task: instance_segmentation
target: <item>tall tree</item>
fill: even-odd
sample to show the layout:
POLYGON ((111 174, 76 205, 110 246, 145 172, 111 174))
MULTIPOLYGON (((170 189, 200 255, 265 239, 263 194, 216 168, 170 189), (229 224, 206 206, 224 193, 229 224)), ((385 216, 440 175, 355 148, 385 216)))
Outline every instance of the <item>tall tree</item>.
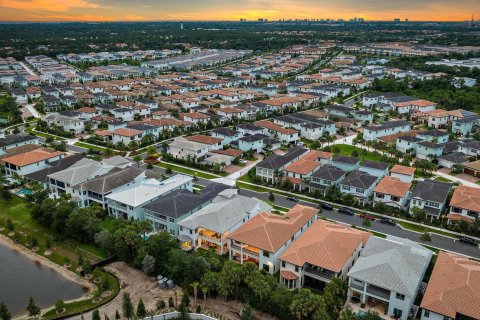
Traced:
POLYGON ((123 295, 122 302, 122 306, 123 316, 128 319, 131 319, 133 316, 134 318, 134 309, 133 305, 131 301, 130 295, 128 293, 124 293, 123 295))
POLYGON ((0 302, 0 320, 11 320, 11 314, 6 305, 2 302, 0 302))
POLYGON ((26 309, 27 311, 29 316, 34 318, 35 320, 40 314, 41 310, 39 306, 35 304, 33 297, 31 297, 30 296, 28 305, 26 309))
POLYGON ((146 312, 145 306, 143 300, 140 298, 139 302, 138 302, 136 314, 139 319, 141 319, 145 318, 147 313, 146 312))
POLYGON ((92 320, 101 320, 100 314, 98 309, 94 309, 92 313, 92 320))

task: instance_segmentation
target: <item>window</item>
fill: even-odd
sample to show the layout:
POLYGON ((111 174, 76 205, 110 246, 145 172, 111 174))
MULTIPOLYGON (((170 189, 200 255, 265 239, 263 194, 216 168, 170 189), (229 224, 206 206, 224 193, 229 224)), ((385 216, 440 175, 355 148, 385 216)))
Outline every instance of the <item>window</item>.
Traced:
POLYGON ((299 267, 297 266, 295 266, 295 272, 298 272, 299 271, 299 267))
POLYGON ((425 318, 429 318, 430 312, 428 310, 424 310, 424 316, 425 318))
POLYGON ((270 253, 268 251, 264 251, 263 249, 262 253, 264 257, 270 257, 270 253))
POLYGON ((405 296, 405 295, 398 293, 396 293, 396 299, 403 300, 404 300, 405 296))
POLYGON ((342 185, 342 189, 344 190, 348 190, 349 192, 350 188, 351 187, 344 185, 342 185))
POLYGON ((394 308, 393 312, 394 316, 399 317, 397 318, 401 318, 403 311, 398 309, 394 308))
POLYGON ((286 262, 282 261, 282 267, 285 267, 285 263, 286 262))
POLYGON ((358 193, 362 193, 363 194, 364 193, 364 189, 360 188, 356 188, 356 192, 358 193))

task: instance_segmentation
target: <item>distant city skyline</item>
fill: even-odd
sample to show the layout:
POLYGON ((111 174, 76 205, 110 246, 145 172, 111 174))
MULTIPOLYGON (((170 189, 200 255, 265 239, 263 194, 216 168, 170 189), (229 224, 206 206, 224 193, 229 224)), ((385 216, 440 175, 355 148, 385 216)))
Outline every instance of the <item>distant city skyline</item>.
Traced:
POLYGON ((366 20, 392 20, 396 18, 412 21, 458 21, 471 20, 472 13, 476 19, 480 16, 480 0, 456 0, 453 5, 451 0, 294 0, 238 0, 234 2, 218 0, 178 0, 173 2, 164 0, 11 0, 0 0, 0 21, 149 21, 168 20, 172 21, 209 20, 235 20, 246 19, 251 22, 262 18, 270 20, 289 19, 341 19, 348 20, 355 17, 360 17, 366 20))

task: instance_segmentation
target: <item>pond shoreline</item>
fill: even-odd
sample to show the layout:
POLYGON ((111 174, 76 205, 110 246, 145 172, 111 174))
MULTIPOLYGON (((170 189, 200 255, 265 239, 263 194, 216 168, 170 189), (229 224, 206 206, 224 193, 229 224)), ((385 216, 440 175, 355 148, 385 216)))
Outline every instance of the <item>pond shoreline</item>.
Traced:
MULTIPOLYGON (((90 298, 93 296, 93 292, 96 290, 96 286, 92 283, 86 279, 75 273, 53 262, 47 258, 27 248, 22 245, 17 243, 8 237, 0 233, 0 244, 5 246, 14 251, 18 252, 32 260, 32 262, 37 263, 52 269, 59 273, 60 275, 68 280, 77 283, 87 291, 80 297, 76 299, 69 300, 64 302, 68 303, 69 302, 78 301, 90 298)), ((18 316, 12 317, 15 319, 28 319, 26 312, 18 316)), ((53 307, 53 305, 41 310, 42 314, 53 307)))

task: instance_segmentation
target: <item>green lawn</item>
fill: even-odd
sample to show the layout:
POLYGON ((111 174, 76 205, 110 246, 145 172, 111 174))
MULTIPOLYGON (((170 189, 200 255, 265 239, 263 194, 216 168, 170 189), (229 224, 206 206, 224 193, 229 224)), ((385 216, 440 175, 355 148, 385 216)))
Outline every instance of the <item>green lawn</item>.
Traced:
POLYGON ((172 164, 162 162, 155 165, 161 167, 165 168, 169 168, 173 171, 199 177, 199 178, 210 179, 215 179, 220 177, 221 176, 216 176, 212 174, 207 173, 193 169, 189 169, 172 164))
POLYGON ((444 182, 452 182, 452 181, 448 179, 443 177, 438 176, 433 180, 444 182))
POLYGON ((447 236, 450 237, 457 238, 459 237, 454 234, 446 231, 438 231, 427 226, 419 226, 408 222, 398 221, 397 222, 398 224, 403 227, 403 228, 422 233, 429 232, 447 236))
POLYGON ((47 133, 36 131, 34 131, 35 127, 34 126, 28 127, 30 128, 25 129, 25 132, 41 137, 46 138, 51 138, 55 140, 53 141, 59 141, 68 140, 65 138, 61 137, 52 135, 47 133))
POLYGON ((102 152, 107 149, 107 148, 99 146, 95 146, 81 142, 75 142, 74 145, 88 150, 89 149, 91 149, 95 151, 99 151, 102 152))
POLYGON ((353 145, 341 144, 336 144, 334 145, 330 145, 331 151, 334 147, 338 147, 340 150, 340 154, 346 156, 351 156, 353 150, 357 150, 358 154, 359 154, 358 158, 373 161, 381 161, 381 156, 380 154, 376 154, 368 150, 364 157, 361 152, 361 148, 352 146, 353 145))

